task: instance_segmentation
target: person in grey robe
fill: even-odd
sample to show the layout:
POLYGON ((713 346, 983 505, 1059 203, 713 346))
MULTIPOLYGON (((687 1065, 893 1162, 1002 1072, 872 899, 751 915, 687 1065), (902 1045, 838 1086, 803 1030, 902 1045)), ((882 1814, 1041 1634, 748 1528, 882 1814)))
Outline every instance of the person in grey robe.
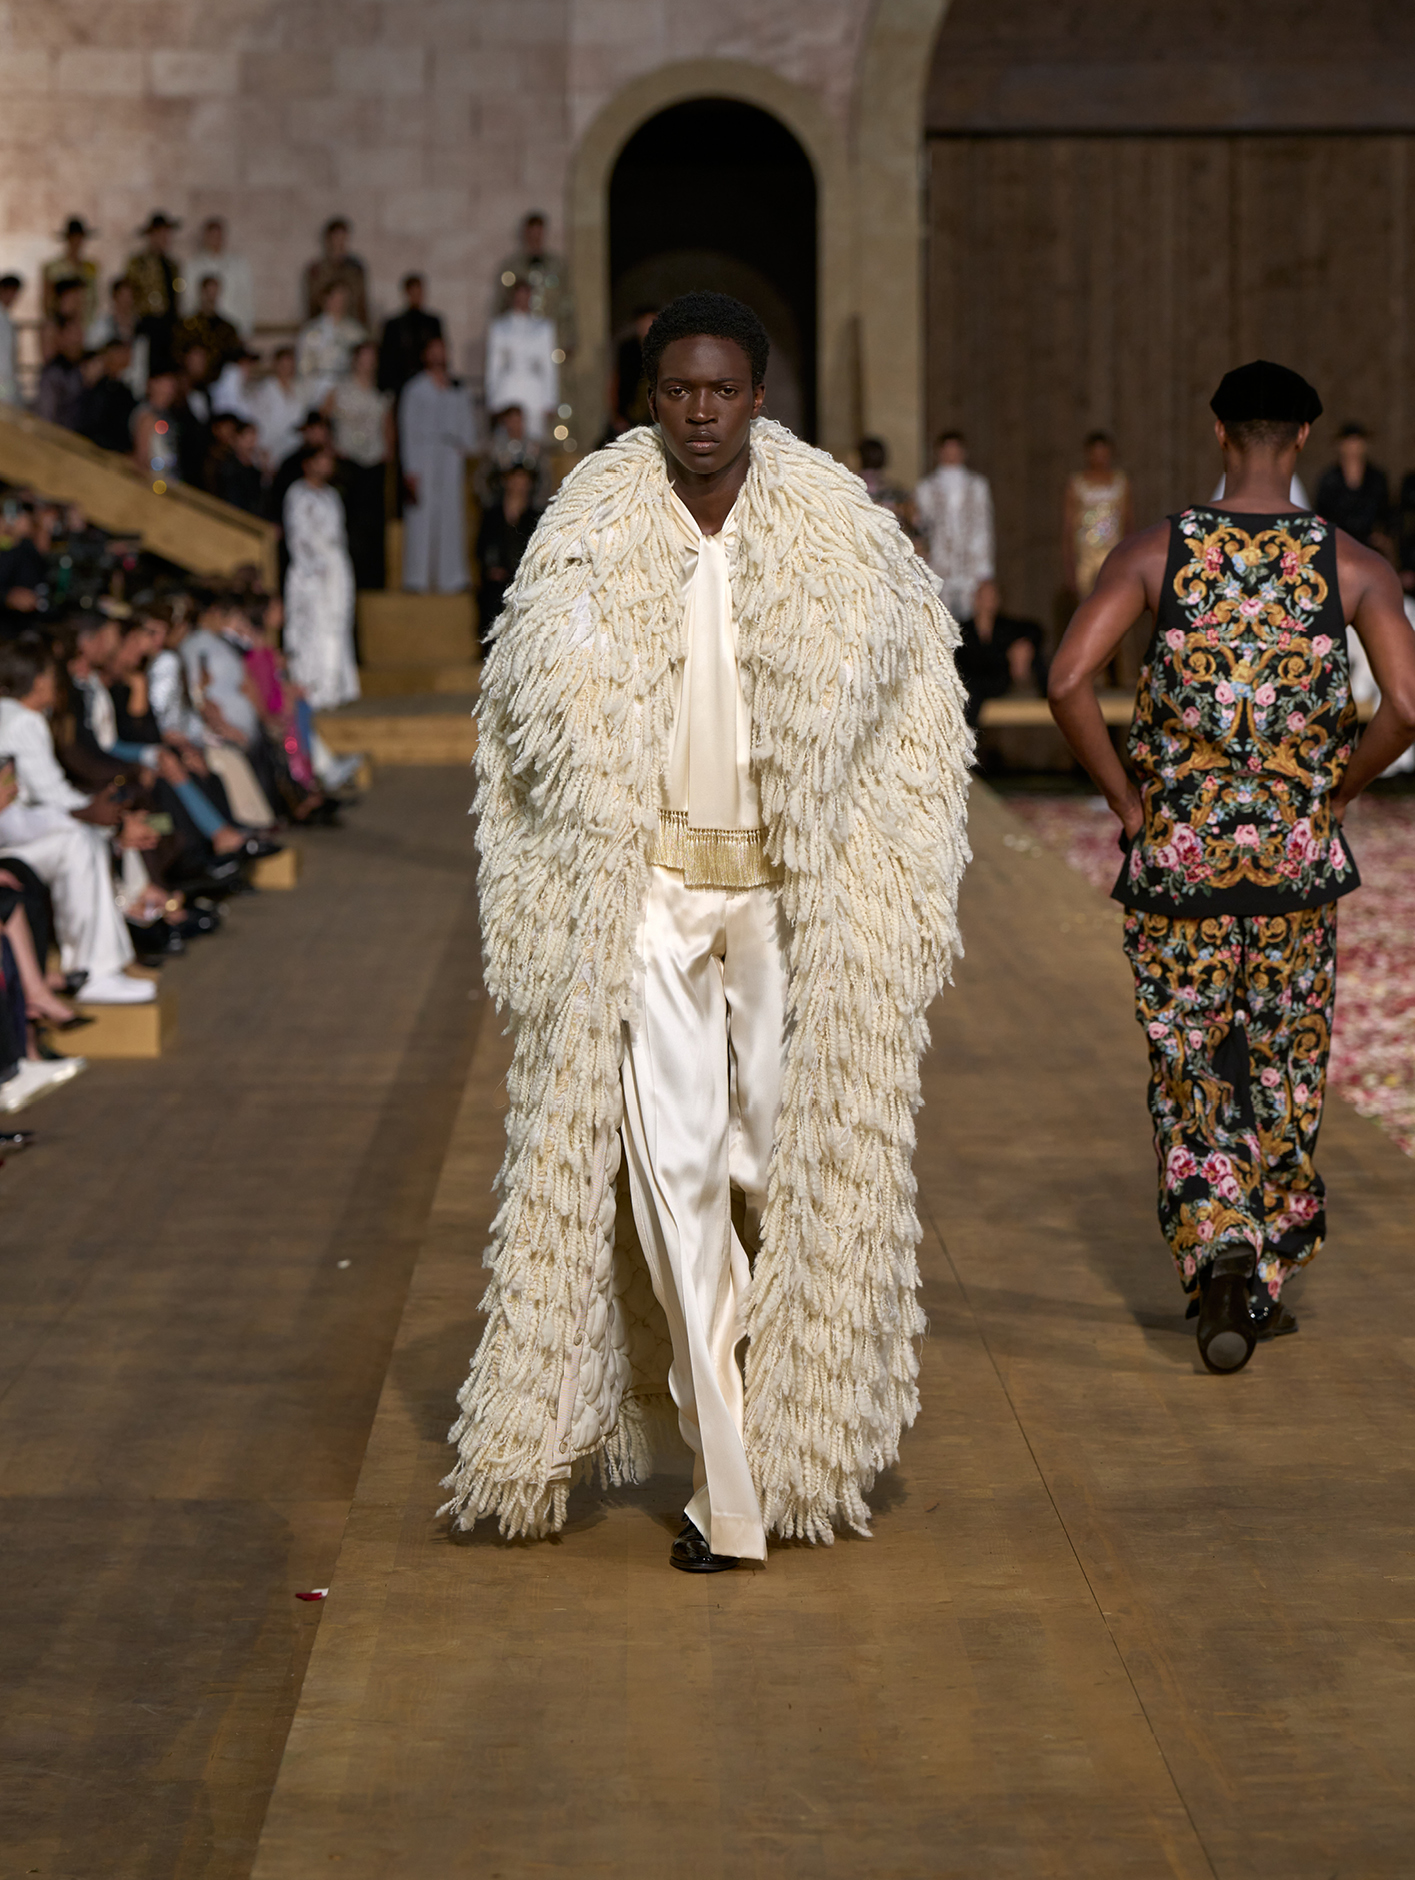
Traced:
POLYGON ((399 437, 405 486, 403 564, 403 588, 408 591, 457 592, 469 587, 464 480, 465 457, 475 448, 475 423, 468 391, 448 377, 445 341, 435 336, 424 347, 424 369, 405 385, 399 409, 399 437))

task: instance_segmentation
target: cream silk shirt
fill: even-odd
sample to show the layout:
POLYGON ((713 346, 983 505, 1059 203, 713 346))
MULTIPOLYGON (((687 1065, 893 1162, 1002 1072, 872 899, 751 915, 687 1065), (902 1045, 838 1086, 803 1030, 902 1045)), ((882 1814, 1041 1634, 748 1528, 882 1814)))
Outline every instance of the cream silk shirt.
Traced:
POLYGON ((650 859, 656 864, 682 871, 685 886, 735 890, 770 884, 780 878, 765 855, 757 787, 750 771, 750 720, 740 681, 737 636, 730 586, 730 561, 738 526, 735 506, 718 535, 705 536, 687 508, 670 489, 670 510, 681 546, 680 583, 686 647, 668 767, 667 808, 661 811, 659 835, 650 859))

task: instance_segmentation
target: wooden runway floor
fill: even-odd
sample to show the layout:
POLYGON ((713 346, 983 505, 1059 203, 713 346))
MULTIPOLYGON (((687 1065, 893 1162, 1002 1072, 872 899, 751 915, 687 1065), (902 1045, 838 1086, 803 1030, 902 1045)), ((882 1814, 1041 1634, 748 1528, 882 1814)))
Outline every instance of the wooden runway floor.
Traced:
MULTIPOLYGON (((407 942, 428 976, 379 1021, 305 979, 307 1010, 278 994, 302 1083, 283 1091, 273 1044, 235 1063, 228 1106, 165 1112, 202 1150, 268 1158, 230 1186, 257 1226, 244 1240, 210 1182, 156 1202, 140 1184, 37 1199, 37 1156, 24 1170, 36 1299, 59 1292, 0 1418, 9 1509, 35 1531, 7 1593, 22 1630, 4 1637, 22 1689, 7 1748, 23 1750, 36 1793, 17 1870, 78 1877, 245 1874, 251 1822, 295 1695, 309 1628, 318 1631, 255 1862, 256 1880, 459 1880, 648 1879, 685 1869, 737 1880, 1216 1876, 1221 1880, 1383 1880, 1409 1874, 1414 1841, 1411 1494, 1415 1167, 1354 1112, 1334 1104, 1322 1142, 1334 1233, 1322 1260, 1293 1292, 1303 1329, 1227 1380, 1202 1374, 1155 1224, 1141 1051, 1113 911, 980 789, 964 915, 969 954, 936 1017, 918 1152, 926 1307, 922 1415, 874 1497, 875 1539, 773 1549, 767 1569, 691 1580, 666 1566, 686 1481, 667 1474, 630 1493, 579 1491, 559 1541, 508 1546, 484 1528, 458 1546, 435 1518, 453 1398, 471 1351, 503 1112, 506 1040, 467 994, 466 934, 420 872, 464 865, 457 778, 423 808, 417 859, 392 840, 369 874, 414 896, 407 942), (347 1147, 302 1188, 294 1173, 303 1088, 347 1147), (351 1241, 387 1275, 346 1310, 332 1257, 351 1241), (417 1234, 423 1238, 353 1499, 349 1489, 417 1234), (323 1609, 294 1606, 299 1584, 331 1585, 323 1609), (225 1252, 225 1266, 189 1299, 190 1275, 225 1252), (469 1011, 482 1019, 465 1079, 469 1011)), ((89 1120, 137 1165, 142 1145, 85 1092, 89 1120)), ((293 895, 250 909, 287 946, 293 895)), ((170 1062, 122 1072, 158 1102, 170 1062)))
POLYGON ((329 1583, 403 1301, 463 1088, 481 1007, 467 997, 478 981, 466 771, 390 771, 340 830, 303 835, 301 886, 236 902, 226 931, 167 968, 180 1005, 176 1045, 160 1062, 106 1062, 23 1115, 42 1143, 0 1170, 0 1679, 5 1687, 0 1875, 62 1876, 64 1880, 245 1880, 321 1610, 293 1593, 329 1583))
POLYGON ((506 1546, 486 1529, 455 1545, 434 1518, 451 1404, 473 1342, 490 1179, 499 1159, 505 1040, 482 1031, 256 1865, 257 1880, 588 1877, 642 1880, 681 1870, 755 1880, 1159 1875, 1364 1880, 1409 1874, 1414 1864, 1411 1497, 1415 1167, 1345 1106, 1334 1105, 1323 1142, 1334 1232, 1324 1259, 1293 1291, 1303 1328, 1229 1380, 1203 1374, 1155 1223, 1141 1051, 1115 912, 980 789, 965 907, 968 956, 938 1017, 918 1150, 927 1310, 922 1413, 896 1470, 876 1488, 876 1538, 773 1549, 767 1570, 691 1580, 665 1561, 686 1483, 667 1475, 630 1494, 580 1490, 556 1543, 506 1546))

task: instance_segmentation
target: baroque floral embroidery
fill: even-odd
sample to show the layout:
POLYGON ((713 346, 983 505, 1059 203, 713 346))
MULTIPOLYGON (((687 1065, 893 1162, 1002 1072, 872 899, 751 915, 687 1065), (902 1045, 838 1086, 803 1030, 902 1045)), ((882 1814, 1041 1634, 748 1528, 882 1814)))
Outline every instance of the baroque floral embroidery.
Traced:
POLYGON ((1312 1161, 1322 1112, 1335 994, 1336 907, 1329 905, 1267 917, 1182 919, 1131 911, 1125 918, 1125 947, 1136 978, 1137 1015, 1148 1041, 1151 1066, 1149 1097, 1159 1169, 1159 1218, 1186 1292, 1196 1289, 1199 1269, 1222 1250, 1252 1249, 1260 1278, 1276 1296, 1288 1271, 1313 1259, 1325 1233, 1324 1187, 1312 1161))
POLYGON ((1328 805, 1351 753, 1356 714, 1350 687, 1332 527, 1314 514, 1239 519, 1208 508, 1193 508, 1172 519, 1171 547, 1156 630, 1142 674, 1128 748, 1144 804, 1144 827, 1130 849, 1114 896, 1129 906, 1172 914, 1245 913, 1319 905, 1358 886, 1359 876, 1328 805))

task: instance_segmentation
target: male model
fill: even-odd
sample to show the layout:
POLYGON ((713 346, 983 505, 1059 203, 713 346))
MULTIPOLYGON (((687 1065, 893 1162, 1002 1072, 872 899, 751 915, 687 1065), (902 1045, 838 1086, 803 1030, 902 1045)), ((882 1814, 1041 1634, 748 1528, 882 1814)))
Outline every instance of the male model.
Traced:
POLYGON ((696 1472, 672 1564, 706 1572, 765 1557, 767 1532, 828 1542, 837 1524, 867 1529, 866 1493, 917 1410, 915 1217, 911 1165, 925 1011, 949 971, 962 866, 969 741, 952 657, 957 637, 925 565, 851 472, 760 417, 767 336, 752 310, 722 295, 691 294, 665 308, 644 340, 653 421, 585 460, 558 494, 526 552, 484 674, 478 756, 485 981, 516 1027, 502 1207, 494 1227, 487 1328, 462 1395, 450 1508, 461 1527, 494 1512, 506 1534, 543 1535, 561 1526, 571 1479, 596 1466, 609 1481, 641 1479, 651 1465, 649 1429, 669 1393, 696 1472), (622 1144, 629 1199, 615 1199, 622 1144))
POLYGON ((1069 626, 1050 673, 1055 720, 1122 822, 1125 860, 1113 895, 1126 907, 1125 942, 1151 1058, 1150 1101, 1160 1168, 1160 1221, 1187 1293, 1197 1293, 1198 1348, 1209 1371, 1240 1370, 1259 1340, 1298 1329, 1280 1297, 1286 1277, 1313 1258, 1325 1236, 1324 1191, 1313 1157, 1323 1103, 1335 986, 1336 901, 1360 879, 1341 826, 1349 803, 1415 738, 1415 644, 1390 565, 1320 517, 1288 501, 1297 458, 1322 403, 1297 373, 1263 360, 1227 373, 1212 401, 1226 481, 1223 502, 1190 508, 1121 542, 1069 626), (1125 766, 1110 744, 1091 682, 1144 608, 1157 622, 1140 680, 1125 766), (1359 632, 1384 696, 1358 745, 1346 654, 1346 623, 1359 632))

